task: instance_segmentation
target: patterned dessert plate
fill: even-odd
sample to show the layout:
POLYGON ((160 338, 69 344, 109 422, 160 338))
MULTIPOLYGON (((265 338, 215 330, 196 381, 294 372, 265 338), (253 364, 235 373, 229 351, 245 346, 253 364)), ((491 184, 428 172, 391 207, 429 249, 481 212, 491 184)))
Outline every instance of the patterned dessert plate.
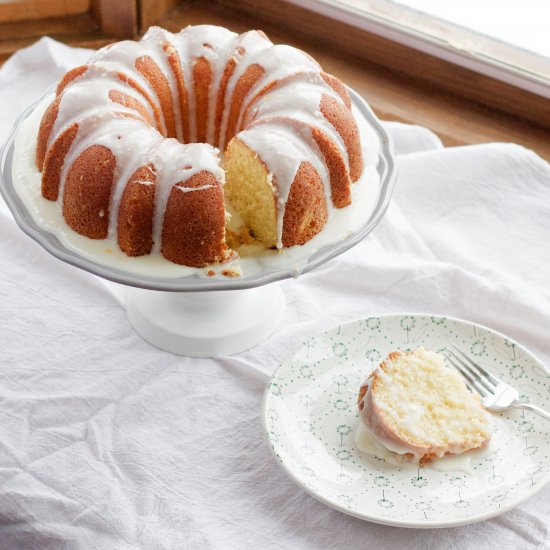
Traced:
POLYGON ((404 527, 446 527, 466 524, 487 519, 508 511, 541 489, 550 478, 550 423, 531 412, 516 410, 493 416, 494 434, 488 450, 472 460, 471 472, 436 470, 430 467, 396 466, 358 451, 354 442, 354 435, 359 423, 356 404, 359 385, 391 350, 405 350, 423 346, 439 352, 453 342, 488 369, 519 390, 522 398, 550 410, 550 376, 540 362, 523 347, 493 330, 461 320, 434 316, 410 314, 372 317, 336 327, 308 341, 276 370, 265 391, 263 403, 263 425, 267 440, 282 468, 299 486, 324 503, 345 513, 373 522, 404 527))

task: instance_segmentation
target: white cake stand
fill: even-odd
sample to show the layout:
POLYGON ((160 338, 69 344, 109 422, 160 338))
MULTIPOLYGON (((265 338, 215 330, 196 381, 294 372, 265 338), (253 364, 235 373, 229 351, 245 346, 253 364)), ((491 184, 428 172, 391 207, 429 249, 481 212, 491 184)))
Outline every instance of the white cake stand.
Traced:
MULTIPOLYGON (((20 228, 55 257, 98 276, 130 287, 127 299, 127 313, 132 326, 145 340, 162 349, 180 355, 195 357, 207 357, 235 354, 255 346, 270 336, 282 321, 285 307, 284 295, 277 281, 298 276, 295 269, 272 266, 252 275, 225 279, 190 276, 178 278, 169 278, 152 275, 138 275, 96 262, 65 245, 54 233, 47 231, 37 223, 17 192, 12 174, 15 138, 23 122, 42 100, 44 96, 23 113, 16 123, 8 139, 0 151, 0 191, 20 228)), ((367 104, 357 93, 349 89, 353 103, 374 130, 380 142, 380 148, 377 169, 380 179, 379 193, 374 208, 361 227, 343 240, 321 248, 309 257, 306 264, 300 267, 300 275, 312 270, 344 252, 365 238, 381 220, 389 204, 397 173, 391 139, 367 104)))
POLYGON ((145 339, 159 348, 181 355, 197 357, 225 355, 235 354, 253 347, 268 338, 280 324, 284 315, 285 303, 284 295, 278 282, 245 290, 175 293, 156 292, 142 289, 130 289, 127 301, 127 313, 131 323, 137 332, 145 339))

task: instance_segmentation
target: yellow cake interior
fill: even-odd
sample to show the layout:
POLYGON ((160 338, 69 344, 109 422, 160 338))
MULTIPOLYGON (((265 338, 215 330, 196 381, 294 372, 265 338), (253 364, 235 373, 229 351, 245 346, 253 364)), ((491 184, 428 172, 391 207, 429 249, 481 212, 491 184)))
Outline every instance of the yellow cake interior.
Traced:
POLYGON ((373 395, 376 406, 385 423, 398 438, 419 447, 445 444, 459 446, 464 450, 481 446, 490 436, 491 430, 489 415, 482 405, 478 396, 469 391, 464 380, 458 372, 446 366, 443 355, 419 347, 411 353, 393 354, 386 360, 377 374, 373 395))
POLYGON ((277 214, 272 185, 272 176, 256 154, 240 141, 233 138, 225 154, 224 167, 226 174, 226 180, 224 188, 225 194, 231 205, 241 216, 245 224, 251 231, 256 239, 269 248, 277 246, 277 214))

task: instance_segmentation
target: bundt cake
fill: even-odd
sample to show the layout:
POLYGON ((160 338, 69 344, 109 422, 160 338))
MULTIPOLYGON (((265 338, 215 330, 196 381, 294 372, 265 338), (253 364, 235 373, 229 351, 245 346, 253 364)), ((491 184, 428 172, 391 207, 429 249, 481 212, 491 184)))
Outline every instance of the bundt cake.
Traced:
POLYGON ((360 416, 372 439, 378 444, 396 455, 400 455, 407 461, 416 462, 423 465, 433 459, 449 454, 457 454, 483 447, 489 442, 491 435, 491 424, 489 414, 482 405, 478 396, 469 391, 462 376, 454 369, 446 366, 442 355, 422 348, 406 352, 392 352, 367 379, 360 389, 358 400, 360 416))
POLYGON ((122 41, 98 50, 86 65, 70 70, 59 82, 55 98, 44 113, 38 133, 35 164, 42 173, 42 197, 60 203, 64 219, 73 231, 92 239, 110 239, 129 257, 158 253, 174 263, 197 267, 225 261, 232 254, 225 241, 226 201, 238 212, 255 239, 267 246, 281 248, 304 244, 322 230, 333 208, 342 208, 351 203, 351 185, 363 172, 362 146, 348 91, 338 79, 323 72, 318 63, 306 53, 287 45, 274 45, 261 30, 238 35, 222 27, 203 25, 188 27, 176 34, 153 26, 140 41, 122 41), (218 148, 225 152, 223 169, 218 148))

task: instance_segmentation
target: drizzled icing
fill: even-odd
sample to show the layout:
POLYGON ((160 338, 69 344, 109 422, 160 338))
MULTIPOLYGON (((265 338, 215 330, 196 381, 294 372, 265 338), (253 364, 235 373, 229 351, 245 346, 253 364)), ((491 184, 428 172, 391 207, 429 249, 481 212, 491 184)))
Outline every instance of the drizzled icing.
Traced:
POLYGON ((426 456, 440 458, 447 454, 458 454, 487 445, 492 433, 490 417, 477 398, 467 389, 463 379, 457 371, 446 366, 443 355, 421 347, 411 351, 390 353, 388 357, 361 386, 361 391, 365 391, 360 407, 360 415, 374 443, 398 455, 412 455, 414 462, 419 462, 426 456))
POLYGON ((236 84, 248 66, 252 65, 251 60, 256 52, 265 52, 268 48, 272 47, 272 42, 262 34, 257 31, 249 31, 237 37, 234 43, 234 47, 227 61, 232 60, 237 64, 227 83, 224 101, 224 107, 219 131, 220 143, 220 147, 224 150, 226 145, 225 140, 228 119, 233 92, 236 84))
MULTIPOLYGON (((59 202, 45 201, 40 192, 41 175, 34 162, 38 130, 43 113, 54 98, 50 96, 44 99, 22 123, 14 144, 13 176, 14 188, 34 221, 46 233, 54 233, 67 249, 102 266, 138 276, 154 277, 168 280, 191 276, 209 277, 212 269, 217 273, 214 278, 221 278, 225 265, 199 269, 173 263, 157 253, 136 257, 128 257, 117 245, 116 237, 103 240, 91 240, 71 230, 64 220, 59 202)), ((248 244, 245 252, 231 264, 231 270, 247 276, 254 276, 262 272, 276 269, 290 271, 297 276, 313 254, 323 247, 342 241, 364 224, 375 206, 379 190, 380 180, 375 168, 378 159, 379 141, 374 131, 358 110, 353 110, 358 123, 366 167, 361 177, 352 187, 352 204, 344 209, 336 209, 322 231, 304 245, 286 248, 279 252, 248 244)), ((239 230, 239 215, 234 212, 230 224, 232 230, 239 230)), ((150 186, 155 184, 147 178, 142 180, 133 180, 133 183, 150 186)), ((177 192, 192 192, 198 188, 176 186, 177 192)))
MULTIPOLYGON (((175 183, 188 181, 192 177, 202 171, 207 171, 215 175, 218 180, 223 182, 224 174, 218 163, 217 149, 206 144, 189 144, 183 147, 176 139, 168 139, 162 141, 155 151, 150 161, 154 166, 161 167, 156 172, 157 184, 155 199, 155 207, 153 221, 153 252, 160 252, 163 218, 168 199, 175 183)), ((206 188, 207 186, 188 188, 178 186, 178 190, 193 191, 206 188)))
MULTIPOLYGON (((76 122, 80 125, 82 120, 88 118, 97 120, 105 113, 117 113, 124 112, 136 116, 136 111, 119 103, 113 102, 109 97, 110 91, 119 91, 141 102, 146 109, 153 124, 154 118, 152 107, 143 100, 143 96, 131 87, 126 85, 117 78, 115 73, 101 64, 93 65, 75 82, 65 88, 59 107, 59 111, 48 140, 48 149, 57 136, 63 132, 66 128, 76 122)), ((79 135, 85 130, 80 129, 79 135)))
POLYGON ((68 84, 63 92, 57 117, 49 137, 48 148, 66 128, 77 122, 78 130, 62 169, 59 195, 62 199, 68 168, 81 153, 92 145, 103 145, 111 150, 116 159, 113 187, 108 213, 109 217, 109 239, 116 240, 118 207, 127 181, 137 169, 150 164, 156 172, 156 194, 153 227, 154 253, 159 252, 165 206, 172 187, 183 183, 200 171, 210 171, 222 182, 224 175, 219 165, 219 151, 206 144, 183 145, 183 117, 188 116, 191 143, 197 139, 197 115, 193 69, 197 59, 206 58, 213 72, 208 98, 207 138, 212 144, 218 131, 220 148, 224 149, 230 108, 235 88, 249 66, 259 64, 264 72, 250 88, 241 106, 236 129, 245 128, 237 136, 258 154, 269 172, 277 202, 277 219, 278 247, 282 247, 283 219, 290 189, 301 163, 306 160, 315 167, 323 182, 330 217, 333 208, 328 167, 311 134, 311 127, 319 128, 334 142, 349 168, 349 154, 340 135, 320 111, 321 99, 325 94, 342 103, 342 99, 321 77, 321 66, 307 54, 291 46, 275 45, 260 32, 252 31, 239 35, 221 27, 201 25, 186 28, 176 34, 152 26, 139 42, 123 41, 101 49, 92 56, 85 73, 68 84), (168 82, 175 119, 177 140, 165 138, 167 125, 157 92, 136 67, 136 61, 145 55, 151 58, 168 82), (189 111, 182 114, 177 82, 168 57, 173 50, 177 52, 181 64, 189 111), (113 102, 108 95, 112 91, 118 91, 138 101, 146 109, 151 122, 143 121, 143 115, 128 106, 113 102), (229 61, 236 64, 227 82, 220 126, 216 129, 216 109, 221 80, 229 61), (139 85, 153 105, 143 97, 142 93, 118 77, 121 72, 139 85), (155 128, 155 113, 160 113, 162 128, 155 128), (265 93, 261 93, 274 82, 278 83, 265 93))
MULTIPOLYGON (((418 459, 408 459, 406 454, 410 452, 405 448, 400 448, 395 445, 392 449, 378 440, 364 423, 360 423, 355 431, 354 442, 358 450, 367 455, 383 460, 388 463, 403 468, 412 468, 416 469, 418 466, 418 459)), ((497 445, 493 438, 488 445, 481 448, 469 451, 461 454, 447 455, 433 459, 423 466, 427 468, 443 472, 453 472, 458 471, 474 476, 476 473, 473 464, 477 461, 484 459, 495 452, 497 445)), ((506 444, 505 438, 499 435, 499 439, 502 439, 502 444, 506 444)), ((505 430, 499 430, 499 434, 505 430)))
POLYGON ((233 49, 233 45, 238 35, 224 28, 210 25, 198 25, 184 29, 167 40, 175 46, 181 62, 185 80, 185 84, 188 96, 189 108, 190 140, 196 141, 196 106, 195 91, 193 83, 193 65, 199 58, 205 58, 209 62, 213 75, 213 79, 209 92, 207 131, 207 139, 211 144, 214 140, 214 121, 217 92, 221 76, 230 53, 233 49))
POLYGON ((280 81, 274 91, 270 91, 260 97, 250 105, 246 117, 242 122, 243 126, 247 127, 254 121, 261 121, 273 117, 284 117, 299 121, 322 130, 337 146, 344 160, 349 171, 349 154, 341 136, 329 122, 318 108, 323 95, 332 97, 340 101, 340 97, 333 89, 329 87, 318 73, 310 74, 301 73, 292 75, 280 81), (312 109, 312 105, 316 105, 317 109, 312 109))
POLYGON ((327 208, 331 211, 329 174, 326 165, 317 153, 317 147, 312 143, 311 132, 309 128, 305 128, 288 120, 272 119, 261 124, 256 125, 238 134, 239 139, 245 143, 250 149, 254 150, 268 167, 269 171, 273 176, 272 183, 276 193, 277 215, 277 248, 282 248, 282 239, 285 208, 291 187, 301 163, 308 160, 318 172, 325 187, 325 197, 327 197, 327 208))
MULTIPOLYGON (((175 80, 172 76, 167 57, 159 44, 141 39, 139 42, 131 41, 122 41, 98 50, 89 60, 88 66, 98 63, 123 74, 127 74, 146 90, 150 97, 154 99, 158 97, 155 90, 135 67, 136 60, 147 55, 153 60, 166 77, 170 86, 174 110, 178 109, 177 102, 173 100, 178 97, 175 80)), ((163 133, 166 134, 166 123, 164 119, 164 113, 159 108, 164 124, 163 133)), ((181 122, 177 120, 176 126, 179 136, 181 133, 181 122)), ((82 82, 80 78, 73 84, 78 85, 82 82)), ((125 91, 132 87, 126 86, 125 91)))

